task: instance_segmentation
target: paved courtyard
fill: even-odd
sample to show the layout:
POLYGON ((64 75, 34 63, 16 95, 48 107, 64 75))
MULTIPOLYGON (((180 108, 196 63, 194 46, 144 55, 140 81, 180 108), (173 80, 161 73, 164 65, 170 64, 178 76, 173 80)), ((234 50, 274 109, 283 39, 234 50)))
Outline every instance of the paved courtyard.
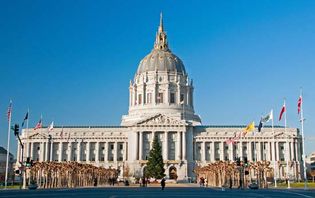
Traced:
POLYGON ((139 187, 104 187, 100 188, 91 188, 69 189, 50 189, 48 190, 44 189, 29 191, 31 190, 0 190, 0 197, 4 197, 8 198, 13 197, 43 197, 47 198, 52 197, 76 197, 74 198, 85 197, 119 198, 128 197, 135 197, 139 198, 146 197, 218 197, 241 198, 245 197, 256 198, 282 198, 315 198, 315 190, 309 190, 305 191, 301 189, 289 189, 291 190, 283 189, 272 189, 250 190, 227 189, 223 191, 219 188, 210 188, 188 187, 168 187, 163 191, 158 187, 145 187, 147 188, 139 187))

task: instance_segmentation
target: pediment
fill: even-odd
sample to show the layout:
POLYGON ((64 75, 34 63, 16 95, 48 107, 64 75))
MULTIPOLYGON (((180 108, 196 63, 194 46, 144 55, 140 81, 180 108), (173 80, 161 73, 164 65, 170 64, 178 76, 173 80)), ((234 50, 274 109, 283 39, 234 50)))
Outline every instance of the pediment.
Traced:
POLYGON ((29 136, 28 139, 44 139, 42 138, 46 139, 49 137, 45 134, 38 132, 36 133, 35 133, 29 136))
POLYGON ((161 114, 157 114, 157 115, 150 117, 141 121, 135 124, 138 126, 158 125, 169 125, 167 126, 173 125, 171 126, 177 125, 175 126, 182 125, 188 125, 183 121, 175 118, 171 118, 165 115, 161 114))

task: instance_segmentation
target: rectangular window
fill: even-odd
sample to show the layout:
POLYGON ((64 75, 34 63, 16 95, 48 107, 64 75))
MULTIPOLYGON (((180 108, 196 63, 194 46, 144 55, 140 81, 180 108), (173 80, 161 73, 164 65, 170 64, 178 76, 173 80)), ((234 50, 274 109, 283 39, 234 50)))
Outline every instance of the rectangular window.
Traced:
POLYGON ((175 103, 175 93, 170 93, 170 103, 173 104, 175 103))
POLYGON ((184 102, 184 94, 180 94, 180 102, 184 102))
POLYGON ((152 102, 152 93, 147 93, 147 99, 146 103, 149 104, 153 103, 152 102))
POLYGON ((163 103, 163 93, 158 93, 157 99, 157 103, 163 103))
POLYGON ((142 94, 139 94, 138 97, 138 104, 141 104, 142 102, 142 94))

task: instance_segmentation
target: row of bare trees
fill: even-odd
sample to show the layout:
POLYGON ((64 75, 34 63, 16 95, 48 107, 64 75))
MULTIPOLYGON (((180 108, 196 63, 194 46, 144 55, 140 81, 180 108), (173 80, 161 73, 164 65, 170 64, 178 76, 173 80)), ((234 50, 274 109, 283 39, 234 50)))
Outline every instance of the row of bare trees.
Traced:
POLYGON ((263 161, 253 162, 249 163, 245 168, 245 166, 241 167, 237 166, 236 162, 226 161, 219 161, 217 162, 211 163, 205 166, 201 167, 202 166, 197 166, 194 171, 196 174, 198 179, 203 178, 207 178, 208 185, 216 187, 229 186, 229 185, 234 186, 240 186, 242 181, 247 184, 254 179, 256 180, 260 187, 267 188, 267 177, 273 176, 273 170, 270 166, 270 161, 263 161), (244 171, 248 171, 249 175, 244 177, 244 171))
POLYGON ((98 167, 88 164, 82 164, 75 162, 60 162, 62 163, 54 162, 36 162, 28 171, 28 175, 30 183, 36 182, 40 188, 70 188, 86 186, 92 186, 96 184, 103 185, 111 181, 116 181, 118 176, 118 171, 115 169, 107 169, 102 167, 98 167))

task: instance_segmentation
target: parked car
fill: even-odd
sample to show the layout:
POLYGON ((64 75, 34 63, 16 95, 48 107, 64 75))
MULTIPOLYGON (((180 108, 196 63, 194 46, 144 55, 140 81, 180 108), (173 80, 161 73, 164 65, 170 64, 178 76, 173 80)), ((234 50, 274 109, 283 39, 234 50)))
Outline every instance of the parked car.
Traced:
POLYGON ((252 183, 247 186, 251 189, 258 189, 259 187, 257 183, 252 183))

